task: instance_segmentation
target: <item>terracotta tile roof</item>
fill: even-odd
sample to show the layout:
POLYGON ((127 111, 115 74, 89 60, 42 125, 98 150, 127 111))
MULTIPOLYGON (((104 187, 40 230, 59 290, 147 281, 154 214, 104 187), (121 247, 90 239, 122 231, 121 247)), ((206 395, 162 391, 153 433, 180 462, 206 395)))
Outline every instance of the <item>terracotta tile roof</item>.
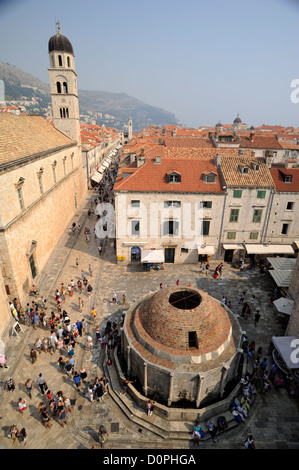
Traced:
POLYGON ((161 164, 157 164, 153 158, 146 158, 146 162, 132 173, 132 175, 124 179, 122 175, 125 172, 132 171, 133 169, 124 168, 120 170, 116 180, 114 189, 117 191, 164 192, 183 192, 192 193, 211 192, 215 193, 224 192, 220 179, 219 171, 216 168, 213 160, 189 159, 162 159, 161 164), (203 173, 206 171, 211 172, 216 172, 217 176, 217 183, 205 183, 203 180, 203 173), (166 174, 173 171, 177 173, 181 174, 181 183, 168 183, 166 174))
POLYGON ((272 177, 275 184, 276 190, 280 192, 299 192, 299 168, 292 168, 286 169, 282 168, 280 169, 276 168, 274 169, 270 169, 270 172, 272 177), (292 177, 292 181, 290 182, 285 182, 285 176, 289 176, 291 175, 292 177))
POLYGON ((241 137, 239 142, 241 148, 250 148, 269 149, 280 149, 282 148, 279 141, 275 137, 271 136, 260 136, 254 135, 252 142, 248 137, 243 138, 241 137))
MULTIPOLYGON (((164 158, 182 158, 205 159, 213 159, 218 153, 222 156, 237 157, 239 153, 238 148, 218 148, 212 147, 214 148, 165 148, 164 153, 164 158)), ((253 157, 253 153, 251 149, 246 149, 244 155, 244 156, 253 157)))
POLYGON ((279 142, 283 149, 296 150, 298 150, 299 152, 299 146, 298 144, 289 142, 283 141, 280 140, 279 142))
MULTIPOLYGON (((175 136, 177 137, 168 137, 164 138, 165 143, 167 148, 184 148, 182 147, 189 148, 214 148, 213 142, 210 139, 202 137, 192 138, 194 137, 179 137, 175 136)), ((206 135, 209 133, 205 132, 202 134, 206 135)))
POLYGON ((245 157, 234 158, 230 157, 221 157, 220 166, 225 186, 238 187, 274 187, 274 182, 271 176, 268 166, 264 163, 257 159, 245 157), (242 174, 239 167, 249 166, 248 174, 242 174), (259 171, 254 171, 252 167, 252 163, 255 163, 259 165, 259 171))
POLYGON ((16 161, 26 157, 46 152, 46 153, 70 146, 77 144, 55 128, 40 116, 16 115, 5 113, 0 113, 0 164, 16 161))

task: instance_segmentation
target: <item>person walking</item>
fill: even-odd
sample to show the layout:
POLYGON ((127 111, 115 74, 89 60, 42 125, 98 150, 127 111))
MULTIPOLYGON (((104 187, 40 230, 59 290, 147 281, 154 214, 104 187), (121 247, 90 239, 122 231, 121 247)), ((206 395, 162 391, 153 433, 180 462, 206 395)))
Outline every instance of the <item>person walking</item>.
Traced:
POLYGON ((93 269, 91 264, 89 264, 89 273, 92 278, 93 269))
POLYGON ((25 399, 19 398, 18 403, 18 408, 22 415, 23 415, 24 412, 27 408, 27 401, 25 399))
POLYGON ((123 297, 122 305, 126 305, 126 297, 124 293, 122 297, 123 297))
POLYGON ((52 419, 49 415, 46 407, 41 407, 40 412, 41 419, 43 423, 44 423, 46 428, 50 428, 53 426, 50 424, 50 420, 52 419))
POLYGON ((94 326, 96 326, 96 317, 97 313, 95 308, 93 307, 91 311, 91 316, 94 326))
POLYGON ((98 436, 99 434, 99 441, 101 445, 101 448, 104 448, 104 444, 108 437, 108 434, 106 429, 105 426, 101 425, 99 429, 98 436))
POLYGON ((33 389, 34 388, 32 379, 28 378, 24 385, 24 386, 28 393, 30 399, 32 399, 32 393, 31 393, 33 389))
POLYGON ((80 298, 82 297, 79 297, 78 302, 79 311, 82 313, 84 304, 82 299, 80 298))
POLYGON ((73 379, 73 380, 75 383, 76 387, 78 391, 80 390, 81 380, 81 378, 79 374, 77 373, 79 372, 75 372, 73 379))
POLYGON ((117 303, 117 296, 115 291, 114 290, 112 297, 112 303, 117 303))
POLYGON ((26 446, 27 442, 27 434, 25 428, 22 428, 20 432, 18 433, 18 437, 20 440, 20 441, 24 443, 24 446, 26 446))
POLYGON ((45 394, 45 390, 48 388, 47 385, 46 381, 41 372, 38 377, 37 382, 40 388, 41 392, 44 395, 45 394))
POLYGON ((89 334, 87 337, 87 345, 89 352, 92 352, 93 341, 91 336, 89 334))
POLYGON ((153 404, 152 400, 149 399, 147 402, 147 415, 150 416, 153 414, 153 404))
POLYGON ((61 410, 60 408, 59 414, 59 416, 58 414, 61 424, 61 426, 64 427, 64 425, 67 425, 66 412, 66 411, 63 407, 61 410))
POLYGON ((259 310, 257 310, 254 317, 254 324, 256 328, 258 324, 261 316, 259 312, 259 310))
POLYGON ((12 391, 14 395, 15 393, 15 388, 16 386, 14 380, 11 378, 7 380, 5 384, 5 389, 9 390, 7 391, 12 391))
POLYGON ((254 440, 252 436, 253 435, 249 435, 246 440, 244 444, 247 449, 251 449, 251 450, 255 449, 255 445, 254 440))
POLYGON ((12 425, 10 428, 8 436, 9 437, 13 439, 13 442, 14 444, 18 436, 19 431, 16 425, 12 425))
POLYGON ((91 297, 93 289, 90 283, 89 283, 87 287, 87 291, 89 298, 91 297))

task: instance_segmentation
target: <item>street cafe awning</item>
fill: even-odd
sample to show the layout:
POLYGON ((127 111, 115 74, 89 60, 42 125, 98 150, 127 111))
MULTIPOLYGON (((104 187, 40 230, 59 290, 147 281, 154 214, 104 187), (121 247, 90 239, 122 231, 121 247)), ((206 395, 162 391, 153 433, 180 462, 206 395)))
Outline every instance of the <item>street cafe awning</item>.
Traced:
POLYGON ((215 250, 215 249, 214 245, 197 245, 198 253, 199 254, 211 255, 214 254, 215 250))
POLYGON ((96 172, 91 176, 91 180, 92 180, 97 183, 98 183, 102 180, 103 176, 103 175, 98 172, 96 172))
POLYGON ((292 299, 284 298, 286 297, 282 297, 274 301, 274 304, 278 311, 279 312, 287 315, 291 315, 294 304, 294 302, 292 299))
POLYGON ((274 336, 272 338, 272 342, 275 348, 279 354, 281 358, 285 364, 289 369, 299 369, 298 354, 296 355, 295 349, 298 349, 299 341, 297 337, 293 336, 284 336, 280 337, 274 336))
POLYGON ((267 259, 271 265, 273 269, 278 270, 293 270, 295 266, 296 262, 296 259, 294 258, 274 257, 267 257, 267 259))
POLYGON ((249 254, 294 254, 294 250, 291 245, 286 245, 266 244, 245 244, 245 247, 248 255, 249 254))
POLYGON ((141 262, 144 263, 164 263, 165 260, 164 255, 164 250, 162 249, 163 250, 157 249, 159 250, 141 250, 141 262))
POLYGON ((109 167, 109 162, 105 161, 105 163, 104 161, 102 165, 107 168, 109 167))
POLYGON ((226 250, 240 250, 244 249, 244 248, 243 244, 223 244, 223 248, 226 250))
POLYGON ((274 280, 277 286, 280 287, 289 287, 291 280, 293 272, 293 270, 284 270, 280 269, 276 270, 275 269, 271 270, 272 269, 268 270, 268 271, 271 276, 274 280))

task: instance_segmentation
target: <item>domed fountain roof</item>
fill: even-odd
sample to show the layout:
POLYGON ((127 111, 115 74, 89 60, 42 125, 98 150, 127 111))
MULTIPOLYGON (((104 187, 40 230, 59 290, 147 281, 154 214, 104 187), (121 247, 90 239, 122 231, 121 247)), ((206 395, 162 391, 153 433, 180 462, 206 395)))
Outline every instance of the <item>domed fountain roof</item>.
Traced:
POLYGON ((199 362, 215 358, 222 353, 229 343, 231 338, 232 330, 230 319, 224 307, 217 301, 206 293, 196 288, 184 287, 171 287, 159 291, 141 301, 134 311, 130 324, 135 336, 143 347, 159 355, 164 352, 161 356, 173 360, 174 356, 189 356, 201 358, 199 362))

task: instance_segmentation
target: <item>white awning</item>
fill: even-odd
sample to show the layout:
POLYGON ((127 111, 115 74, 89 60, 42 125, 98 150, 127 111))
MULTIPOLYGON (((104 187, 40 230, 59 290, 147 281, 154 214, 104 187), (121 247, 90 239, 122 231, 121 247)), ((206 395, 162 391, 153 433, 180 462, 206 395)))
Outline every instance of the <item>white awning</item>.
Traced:
POLYGON ((294 304, 294 301, 290 299, 283 297, 280 298, 274 301, 274 304, 279 312, 283 313, 287 315, 291 315, 294 304))
POLYGON ((91 176, 91 180, 92 180, 97 183, 98 183, 102 180, 103 176, 103 175, 98 172, 97 172, 92 175, 91 176))
POLYGON ((274 280, 275 282, 278 287, 289 287, 291 280, 293 272, 293 270, 274 270, 274 269, 268 271, 271 276, 274 280))
POLYGON ((105 163, 104 161, 102 165, 107 168, 109 167, 109 164, 106 160, 105 163))
POLYGON ((244 248, 243 244, 223 244, 223 248, 226 250, 240 250, 244 249, 244 248))
POLYGON ((272 339, 273 344, 286 366, 290 369, 298 369, 298 361, 292 362, 296 357, 295 349, 298 348, 298 338, 294 336, 287 336, 277 337, 273 336, 272 339))
POLYGON ((296 259, 294 258, 274 257, 267 257, 267 259, 271 265, 273 269, 278 270, 293 270, 295 266, 296 262, 296 259))
POLYGON ((215 250, 215 249, 214 245, 197 245, 198 253, 199 254, 203 254, 210 255, 214 254, 215 250))
POLYGON ((164 263, 165 258, 164 257, 164 250, 157 249, 159 250, 141 250, 141 262, 144 263, 164 263))
POLYGON ((277 253, 282 254, 293 254, 294 250, 291 245, 285 245, 263 244, 245 244, 245 249, 246 247, 247 254, 273 254, 277 253))

